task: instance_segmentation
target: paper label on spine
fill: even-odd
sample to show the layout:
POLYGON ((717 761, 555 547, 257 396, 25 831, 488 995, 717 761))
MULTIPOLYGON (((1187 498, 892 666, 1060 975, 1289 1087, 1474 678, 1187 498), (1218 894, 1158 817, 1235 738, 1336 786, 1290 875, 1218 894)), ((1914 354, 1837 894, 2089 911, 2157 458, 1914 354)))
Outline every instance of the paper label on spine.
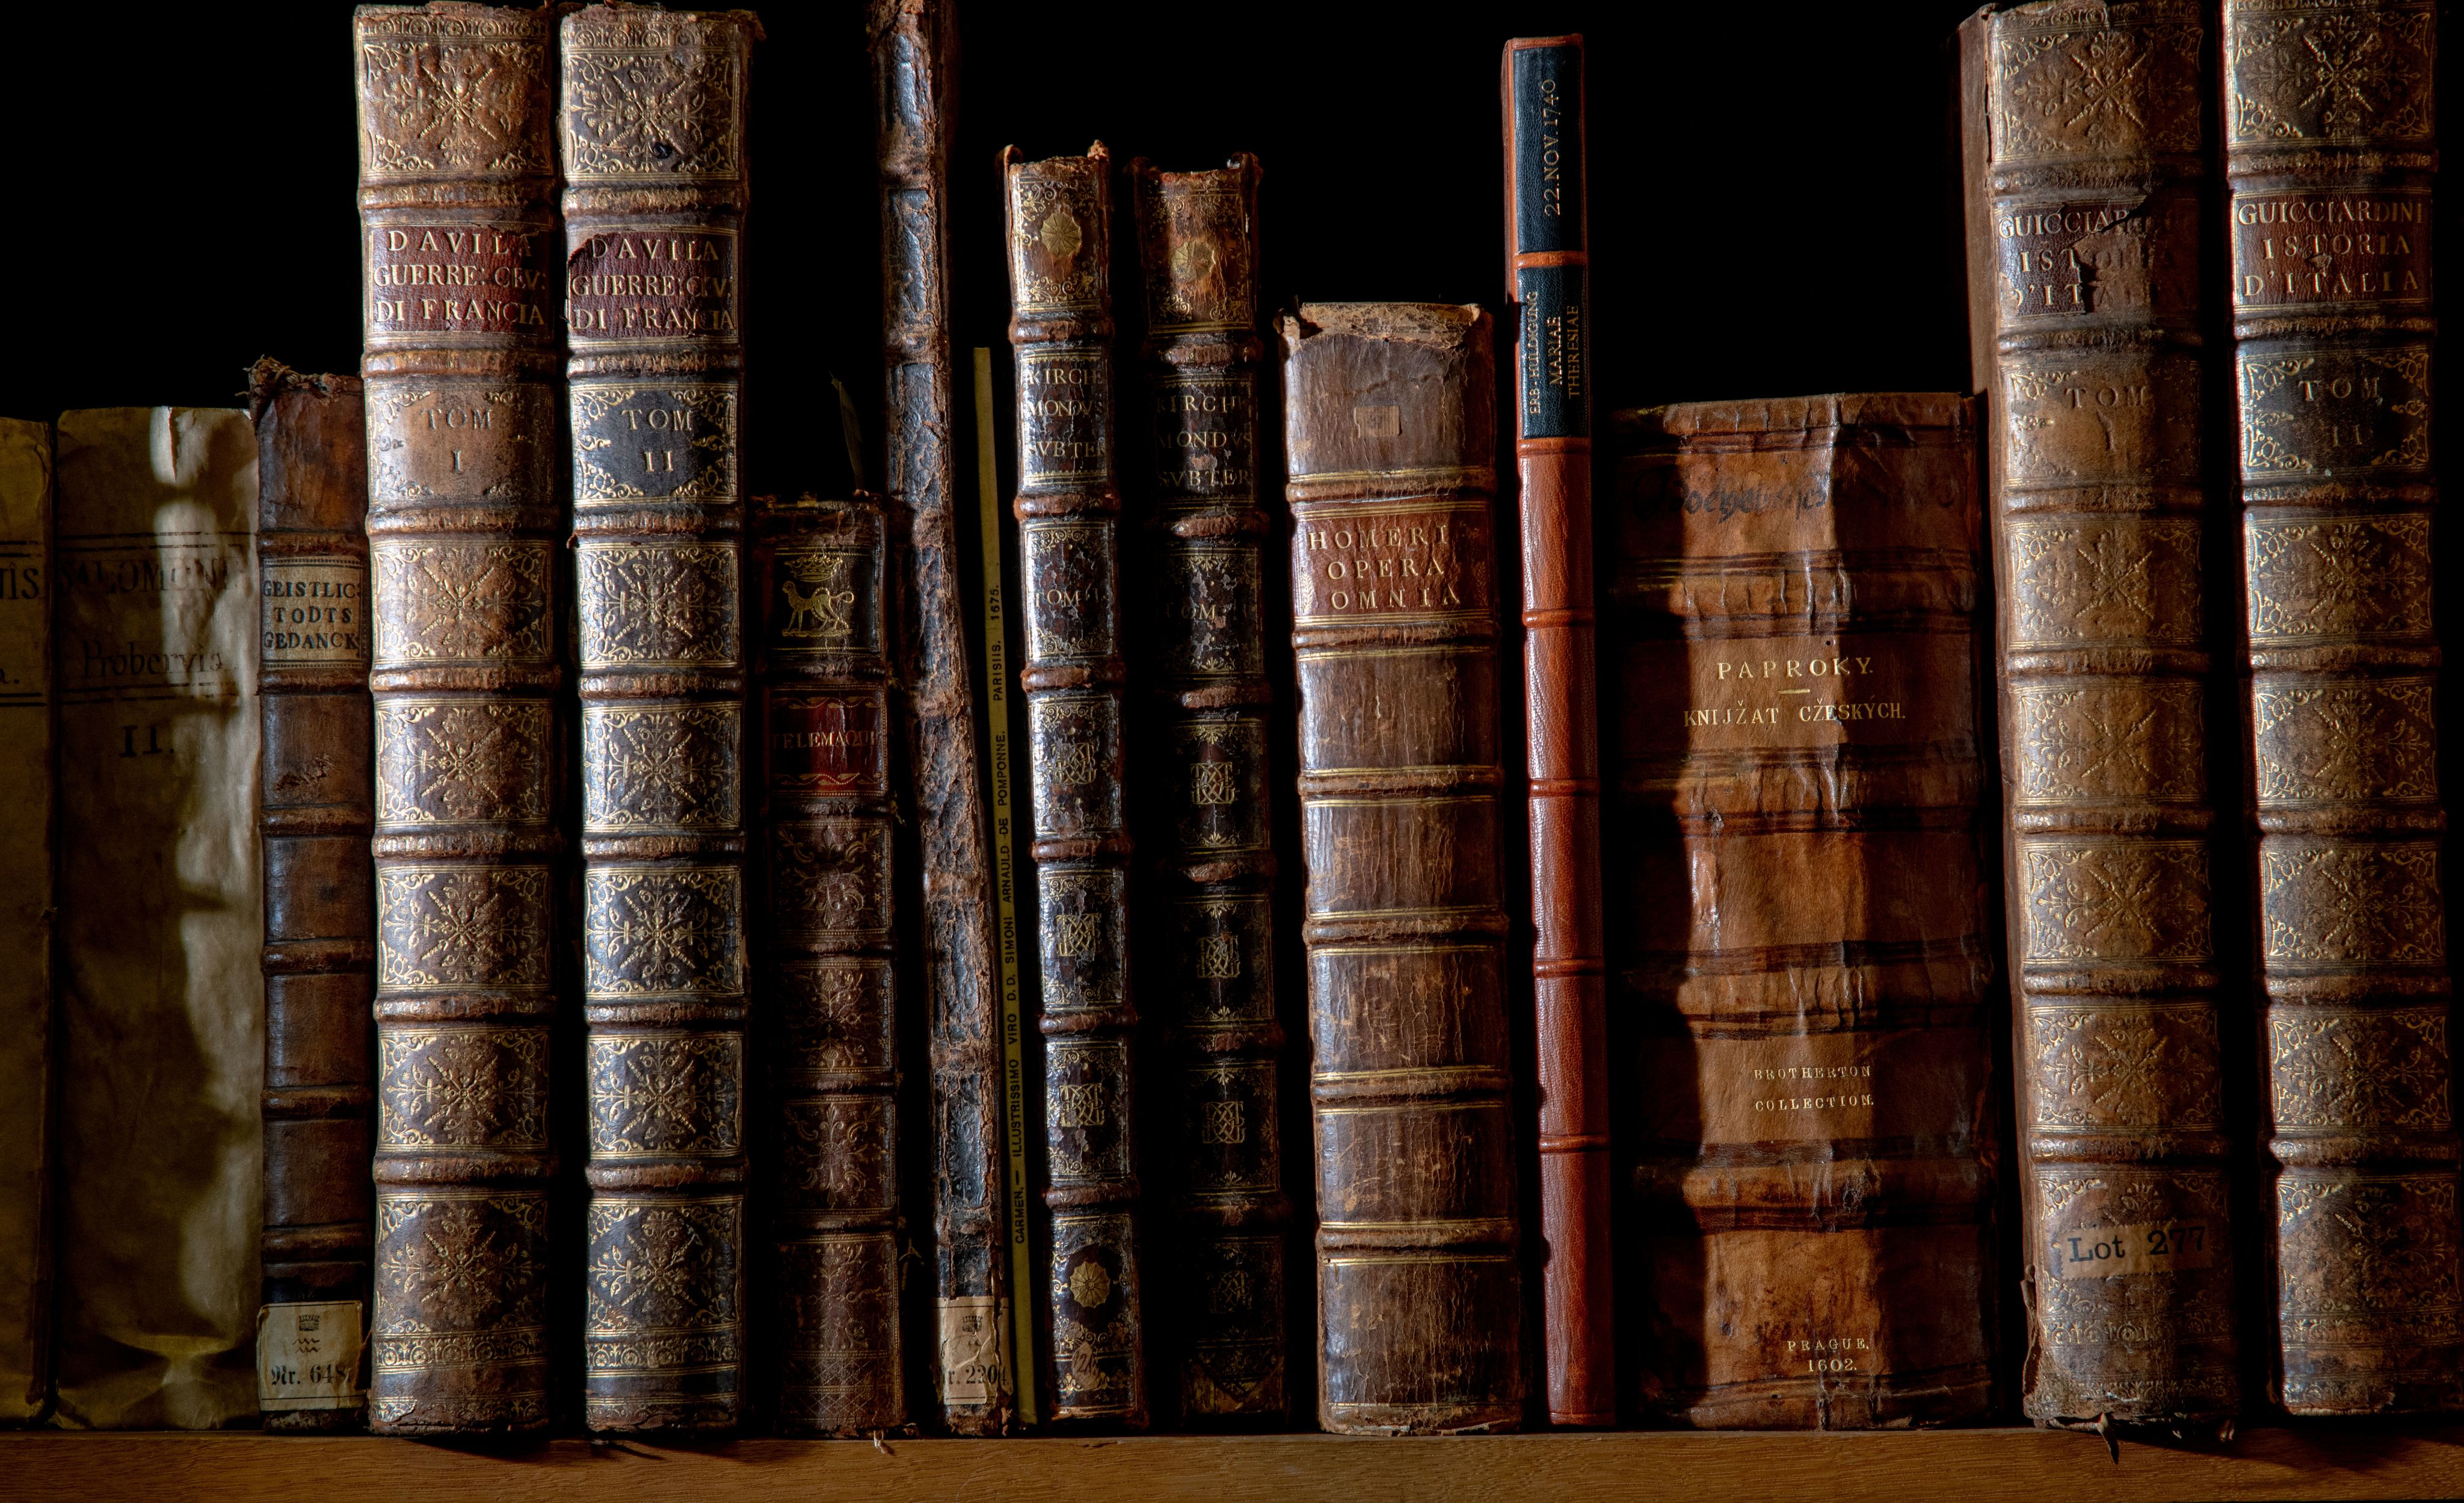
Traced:
POLYGON ((262 1412, 356 1408, 364 1404, 364 1394, 359 1383, 363 1337, 362 1305, 355 1301, 267 1305, 259 1309, 256 1342, 258 1407, 262 1412))
POLYGON ((2158 1272, 2211 1267, 2212 1258, 2208 1227, 2201 1221, 2107 1226, 2061 1232, 2053 1241, 2051 1264, 2057 1275, 2065 1279, 2158 1272))
POLYGON ((367 581, 367 566, 355 561, 295 561, 269 559, 262 567, 263 660, 269 667, 317 663, 364 664, 368 655, 364 610, 367 581))
POLYGON ((944 1404, 989 1404, 1004 1386, 1001 1337, 1004 1327, 998 1297, 990 1295, 954 1295, 938 1302, 940 1399, 944 1404))

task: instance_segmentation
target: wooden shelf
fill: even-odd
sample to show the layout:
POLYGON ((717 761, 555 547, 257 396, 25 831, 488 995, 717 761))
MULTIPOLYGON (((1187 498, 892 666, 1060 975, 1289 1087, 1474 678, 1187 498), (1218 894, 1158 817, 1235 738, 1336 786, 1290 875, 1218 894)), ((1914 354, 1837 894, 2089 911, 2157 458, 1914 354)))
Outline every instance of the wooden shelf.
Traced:
POLYGON ((2011 1429, 1868 1433, 1571 1433, 1439 1440, 1377 1440, 1311 1435, 970 1441, 810 1442, 755 1439, 689 1449, 570 1439, 483 1450, 372 1438, 278 1437, 249 1433, 22 1433, 0 1436, 0 1498, 145 1499, 165 1503, 258 1503, 291 1497, 401 1503, 413 1499, 695 1503, 766 1499, 967 1499, 989 1503, 1102 1503, 1111 1500, 1505 1503, 1510 1499, 1709 1498, 1813 1503, 1921 1503, 1925 1499, 2087 1503, 2265 1499, 2410 1499, 2464 1496, 2464 1430, 2356 1426, 2251 1430, 2225 1448, 2171 1448, 2124 1442, 2118 1465, 2094 1435, 2011 1429))

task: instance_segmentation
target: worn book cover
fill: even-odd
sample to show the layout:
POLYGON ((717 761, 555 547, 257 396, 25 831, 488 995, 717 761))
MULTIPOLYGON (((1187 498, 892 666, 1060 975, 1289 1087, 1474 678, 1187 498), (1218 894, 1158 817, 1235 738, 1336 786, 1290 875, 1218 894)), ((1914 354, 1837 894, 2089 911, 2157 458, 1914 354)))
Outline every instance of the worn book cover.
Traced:
POLYGON ((746 651, 740 434, 742 261, 749 178, 744 125, 751 48, 760 33, 751 14, 600 5, 563 16, 561 144, 570 352, 568 369, 581 740, 584 1091, 588 1119, 583 1422, 593 1430, 700 1432, 735 1426, 745 1405, 746 1265, 745 1025, 751 987, 746 924, 743 746, 746 651))
POLYGON ((259 1405, 267 1430, 335 1430, 360 1427, 365 1409, 364 1344, 373 1221, 371 1176, 374 929, 372 720, 368 677, 365 437, 362 384, 355 376, 299 374, 267 358, 249 372, 259 461, 261 820, 265 888, 265 1205, 262 1292, 256 1334, 259 1405))
POLYGON ((2256 1217, 2273 1283, 2269 1396, 2298 1416, 2443 1412, 2464 1407, 2464 1240, 2453 1101, 2453 987, 2446 944, 2436 703, 2434 372, 2433 189, 2438 159, 2432 98, 2438 8, 2425 0, 2225 0, 2221 17, 2235 461, 2241 504, 2240 620, 2256 972, 2261 1001, 2265 1201, 2256 1217))
POLYGON ((258 1300, 263 1044, 255 559, 257 446, 244 411, 160 408, 69 411, 58 424, 55 673, 59 691, 59 1160, 57 1420, 76 1428, 211 1428, 254 1421, 257 1405, 252 1338, 258 1300))
POLYGON ((1265 514, 1259 505, 1260 370, 1266 346, 1258 327, 1258 163, 1244 154, 1213 170, 1164 171, 1141 159, 1128 172, 1142 288, 1141 422, 1132 423, 1139 513, 1130 564, 1147 586, 1135 594, 1138 734, 1153 751, 1141 773, 1142 855, 1159 883, 1148 903, 1142 953, 1156 982, 1170 1089, 1161 1158, 1174 1221, 1169 1274, 1158 1280, 1173 1356, 1175 1407, 1190 1422, 1279 1419, 1287 1410, 1284 1298, 1288 1202, 1284 1192, 1277 1065, 1285 1042, 1276 1006, 1269 707, 1264 608, 1265 514))
POLYGON ((1503 884, 1492 320, 1479 307, 1407 303, 1305 304, 1280 320, 1299 724, 1311 1102, 1317 1189, 1315 1253, 1321 1426, 1341 1433, 1438 1434, 1513 1430, 1523 1423, 1525 1343, 1505 975, 1507 919, 1503 884))
POLYGON ((0 824, 0 953, 11 961, 0 976, 0 1142, 12 1146, 0 1167, 0 1424, 23 1424, 37 1417, 47 1403, 51 1325, 51 1170, 52 937, 54 922, 51 607, 54 435, 48 424, 0 419, 0 787, 11 788, 10 817, 0 824))
POLYGON ((2204 20, 2190 0, 2062 1, 1982 10, 1960 29, 1971 379, 1979 396, 1998 594, 1996 651, 2017 1132, 2021 1299, 2029 1345, 2018 1375, 2023 1412, 2044 1425, 2215 1426, 2240 1408, 2221 1008, 2227 1003, 2213 909, 2208 556, 2222 525, 2211 516, 2204 434, 2210 364, 2200 271, 2208 236, 2204 20))
POLYGON ((1632 1235, 1619 1243, 1642 1410, 1697 1427, 1852 1427, 1975 1420, 1986 1414, 1992 1381, 1991 1081, 1988 1005, 1998 999, 1980 814, 1980 514, 1972 406, 1956 395, 1883 393, 1679 406, 1617 415, 1614 484, 1604 517, 1614 562, 1611 847, 1622 852, 1609 902, 1612 977, 1626 1035, 1619 1063, 1632 1235))
POLYGON ((892 942, 902 902, 891 804, 895 770, 889 646, 889 536, 881 507, 870 499, 826 500, 809 496, 752 500, 758 602, 755 663, 762 857, 757 874, 767 917, 759 979, 767 1002, 754 1034, 769 1078, 760 1143, 769 1166, 768 1241, 779 1371, 769 1411, 786 1434, 853 1436, 903 1429, 908 1416, 902 1359, 897 1009, 903 999, 892 942))
POLYGON ((953 0, 870 0, 867 15, 872 52, 881 211, 884 342, 884 478, 899 594, 897 658, 909 754, 906 768, 923 870, 920 918, 925 959, 923 1010, 931 1042, 932 1220, 935 1318, 934 1395, 944 1426, 957 1435, 998 1435, 1012 1423, 1017 1398, 1008 1253, 1002 1207, 1001 990, 975 703, 971 692, 957 527, 958 431, 951 329, 949 157, 957 119, 957 25, 953 0))
POLYGON ((1045 1063, 1045 1205, 1050 1213, 1047 1321, 1056 1419, 1144 1427, 1148 1419, 1146 1335, 1138 1236, 1130 870, 1133 850, 1125 779, 1124 648, 1112 364, 1111 162, 1100 143, 1086 155, 1027 162, 1014 147, 1004 150, 1005 232, 1016 354, 1019 539, 1024 649, 1019 681, 1025 696, 1045 1063))
POLYGON ((376 820, 378 1105, 369 1427, 385 1434, 448 1434, 534 1430, 549 1422, 549 1191, 559 1159, 550 1126, 551 1023, 563 984, 564 792, 571 785, 563 683, 566 558, 558 375, 563 277, 555 206, 555 14, 438 0, 429 7, 362 7, 354 16, 358 72, 376 820))

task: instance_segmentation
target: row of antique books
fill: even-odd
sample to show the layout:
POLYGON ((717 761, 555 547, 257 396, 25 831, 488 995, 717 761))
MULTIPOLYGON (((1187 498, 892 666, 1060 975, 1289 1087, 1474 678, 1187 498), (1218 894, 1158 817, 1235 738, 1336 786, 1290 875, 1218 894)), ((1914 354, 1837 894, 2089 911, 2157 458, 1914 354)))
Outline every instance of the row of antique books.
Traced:
POLYGON ((2244 1412, 2415 1414, 2464 1408, 2464 1309, 2431 687, 2431 7, 2427 0, 2059 0, 1983 11, 1959 33, 1974 393, 1692 403, 1613 414, 1594 462, 1580 38, 1506 44, 1507 325, 1469 304, 1306 303, 1262 318, 1257 162, 1181 173, 1089 155, 1002 160, 1016 487, 983 511, 981 636, 967 630, 958 466, 972 406, 981 501, 996 500, 990 352, 961 380, 948 313, 947 209, 953 23, 942 0, 878 0, 886 495, 745 497, 738 480, 750 14, 436 4, 357 14, 366 353, 361 378, 253 368, 248 412, 117 409, 0 428, 0 755, 11 769, 0 1006, 0 1401, 15 1421, 478 1433, 580 1421, 606 1432, 1003 1433, 1023 1424, 1286 1423, 1292 1329, 1313 1329, 1320 1424, 1386 1434, 1564 1426, 1844 1426, 1983 1421, 2216 1429, 2244 1412), (1280 1153, 1288 1006, 1274 979, 1296 944, 1305 977, 1313 1216, 1280 1153), (1509 756, 1501 677, 1521 666, 1525 755, 1509 756), (1511 449, 1519 543, 1502 549, 1499 460, 1511 449))

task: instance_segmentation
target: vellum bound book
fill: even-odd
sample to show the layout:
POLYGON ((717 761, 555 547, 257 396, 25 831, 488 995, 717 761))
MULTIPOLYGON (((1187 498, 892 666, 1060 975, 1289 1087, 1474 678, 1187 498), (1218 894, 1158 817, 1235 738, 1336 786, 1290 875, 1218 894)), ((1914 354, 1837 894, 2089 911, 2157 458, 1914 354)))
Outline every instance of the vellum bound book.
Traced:
POLYGON ((78 1428, 215 1428, 255 1421, 258 1402, 250 1342, 258 1301, 263 1045, 255 559, 256 442, 244 411, 160 408, 69 411, 58 425, 55 674, 58 689, 59 902, 56 1422, 78 1428))

